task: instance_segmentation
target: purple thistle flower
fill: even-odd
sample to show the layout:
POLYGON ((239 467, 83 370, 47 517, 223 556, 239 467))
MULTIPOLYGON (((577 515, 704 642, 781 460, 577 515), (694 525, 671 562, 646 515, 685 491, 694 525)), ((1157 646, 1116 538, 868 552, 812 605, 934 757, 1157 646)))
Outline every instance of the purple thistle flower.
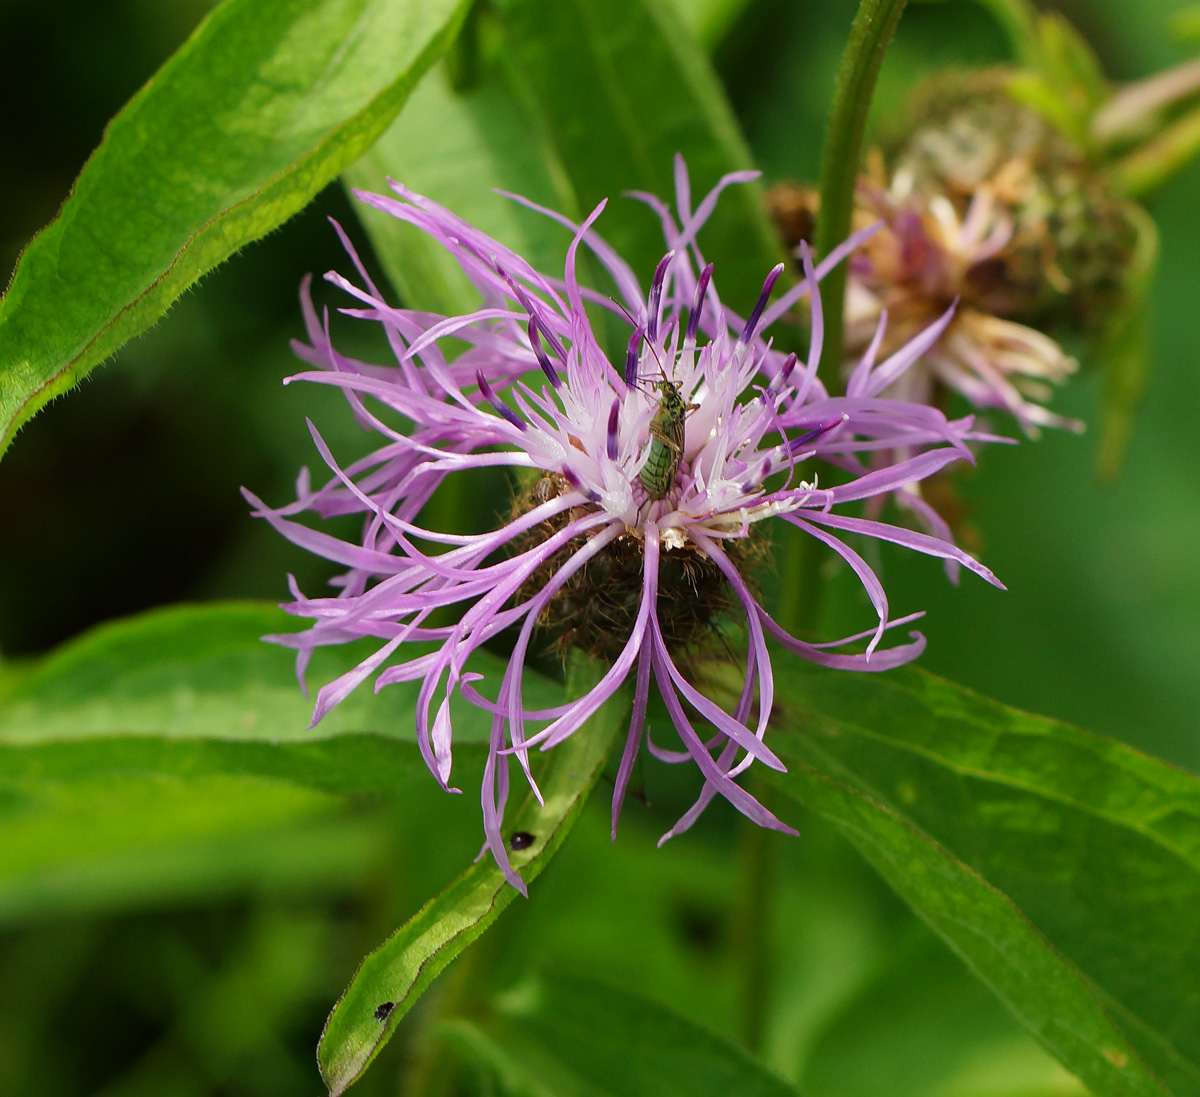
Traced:
POLYGON ((297 378, 341 387, 360 423, 385 437, 379 450, 343 470, 313 427, 314 442, 334 477, 315 490, 303 472, 294 504, 271 509, 248 494, 256 512, 292 541, 346 567, 336 597, 307 599, 294 585, 288 611, 314 621, 308 632, 270 638, 297 650, 301 677, 314 648, 369 636, 383 642, 377 653, 318 692, 314 723, 372 674, 378 687, 420 680, 416 719, 419 747, 440 784, 449 790, 452 758, 450 703, 455 691, 493 716, 482 797, 486 844, 512 884, 524 891, 500 837, 512 755, 537 794, 528 753, 565 741, 633 675, 633 711, 612 800, 613 832, 641 743, 665 762, 694 761, 705 778, 701 798, 662 840, 686 830, 716 794, 762 826, 792 832, 735 781, 753 761, 784 769, 764 739, 774 697, 768 637, 810 661, 844 669, 883 670, 915 659, 925 644, 919 632, 897 647, 880 647, 886 631, 919 615, 893 620, 881 583, 843 534, 863 534, 959 563, 999 586, 989 570, 945 540, 840 512, 836 507, 899 490, 970 454, 971 419, 949 422, 938 411, 874 395, 915 362, 929 340, 920 337, 877 366, 872 356, 849 395, 829 398, 816 375, 822 332, 818 279, 868 234, 859 234, 815 269, 806 254, 806 280, 772 304, 768 300, 782 267, 768 273, 759 299, 745 320, 724 305, 695 239, 723 189, 756 173, 729 174, 692 210, 687 173, 679 158, 675 212, 651 195, 638 195, 661 215, 668 248, 646 293, 631 269, 593 229, 604 202, 580 225, 520 199, 573 231, 561 280, 537 273, 520 257, 439 205, 393 182, 396 197, 360 193, 360 199, 427 232, 452 253, 482 294, 479 310, 453 318, 389 306, 345 241, 364 285, 327 275, 364 305, 344 312, 382 324, 397 364, 378 367, 340 355, 303 291, 308 343, 295 346, 300 357, 320 368, 297 378), (790 636, 763 608, 744 570, 759 523, 777 517, 831 546, 859 576, 879 619, 872 630, 831 643, 811 644, 790 636), (535 483, 506 525, 483 535, 450 535, 418 525, 419 512, 443 479, 458 471, 486 466, 524 469, 535 483), (592 691, 552 710, 529 711, 521 698, 525 662, 539 624, 608 661, 609 669, 592 691), (734 619, 747 633, 745 686, 731 713, 701 694, 681 667, 721 623, 734 619), (812 343, 805 361, 774 350, 762 333, 805 293, 812 300, 812 343), (508 628, 517 638, 494 701, 482 696, 467 663, 473 651, 508 628), (351 545, 292 520, 301 511, 364 515, 363 541, 351 545), (611 311, 632 329, 623 362, 607 358, 589 319, 588 305, 611 311), (644 734, 652 680, 662 696, 684 750, 661 749, 644 734), (589 248, 614 279, 618 301, 579 285, 575 267, 580 246, 589 248), (826 489, 800 474, 817 457, 841 469, 845 482, 826 489), (397 431, 367 409, 366 396, 411 422, 410 433, 397 431), (460 606, 457 624, 429 624, 432 612, 460 606), (882 468, 867 467, 873 453, 912 454, 882 468), (448 361, 439 344, 448 335, 468 346, 448 361), (432 640, 437 649, 404 658, 405 643, 432 640), (835 650, 866 639, 861 654, 835 650), (431 556, 418 543, 450 546, 431 556))

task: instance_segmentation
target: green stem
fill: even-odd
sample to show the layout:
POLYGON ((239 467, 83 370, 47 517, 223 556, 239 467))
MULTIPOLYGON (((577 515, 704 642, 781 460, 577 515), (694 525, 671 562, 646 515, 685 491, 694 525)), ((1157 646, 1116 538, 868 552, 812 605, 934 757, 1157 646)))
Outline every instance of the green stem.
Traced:
MULTIPOLYGON (((869 107, 883 58, 907 0, 861 0, 840 66, 823 150, 816 246, 819 255, 826 255, 850 234, 856 183, 869 107)), ((822 290, 825 324, 825 346, 819 370, 821 379, 831 393, 839 390, 842 361, 846 264, 842 264, 824 279, 822 290)))

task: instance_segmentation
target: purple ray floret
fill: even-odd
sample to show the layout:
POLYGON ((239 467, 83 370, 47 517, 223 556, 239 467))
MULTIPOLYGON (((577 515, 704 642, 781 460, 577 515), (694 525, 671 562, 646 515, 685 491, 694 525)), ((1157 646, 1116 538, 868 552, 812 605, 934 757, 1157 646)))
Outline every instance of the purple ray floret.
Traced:
POLYGON ((698 802, 665 837, 682 832, 718 794, 761 826, 791 830, 736 782, 753 762, 784 768, 764 740, 774 698, 768 637, 809 661, 846 670, 884 670, 908 662, 925 647, 920 633, 885 648, 886 631, 913 618, 892 619, 882 584, 844 534, 866 535, 960 564, 996 584, 991 572, 947 540, 843 512, 842 505, 889 495, 969 455, 972 423, 877 395, 921 355, 919 345, 859 367, 847 396, 829 396, 816 375, 823 330, 817 281, 831 263, 815 268, 806 254, 806 280, 785 297, 810 296, 813 332, 806 360, 776 351, 763 335, 782 313, 768 302, 783 267, 772 269, 747 319, 723 304, 696 238, 722 190, 753 175, 728 175, 692 210, 686 168, 676 161, 676 208, 642 194, 661 219, 668 248, 644 294, 635 273, 594 229, 604 202, 580 226, 542 210, 572 230, 562 278, 540 274, 521 257, 436 203, 393 183, 394 196, 362 193, 361 200, 426 232, 453 255, 482 295, 476 311, 451 318, 389 305, 350 250, 363 285, 328 275, 357 301, 346 313, 381 324, 396 362, 380 367, 337 352, 304 287, 302 298, 308 338, 295 351, 315 368, 295 378, 340 387, 360 424, 382 437, 374 453, 342 468, 314 428, 314 442, 333 476, 319 488, 302 472, 295 503, 275 509, 248 495, 257 512, 291 541, 344 567, 332 597, 307 598, 294 586, 289 612, 312 620, 310 630, 271 638, 296 650, 301 677, 315 648, 371 636, 381 645, 371 657, 317 692, 314 723, 362 683, 420 682, 415 718, 420 750, 439 783, 449 789, 452 761, 451 698, 457 693, 492 716, 492 733, 482 795, 486 844, 514 887, 526 888, 510 864, 501 831, 513 757, 532 786, 528 752, 562 743, 631 678, 634 704, 613 798, 613 830, 643 741, 659 759, 695 762, 705 782, 698 802), (746 545, 769 518, 788 522, 837 552, 863 583, 878 619, 867 632, 816 645, 792 637, 771 618, 743 570, 746 545), (549 711, 525 708, 522 677, 535 630, 597 560, 623 561, 629 619, 598 642, 609 669, 591 691, 549 711), (747 639, 744 688, 728 712, 692 682, 665 586, 668 564, 697 570, 747 639), (445 478, 461 471, 495 466, 521 470, 536 486, 500 528, 481 535, 448 534, 419 524, 424 506, 445 478), (468 667, 472 652, 502 633, 517 636, 501 682, 481 683, 468 667), (625 362, 609 361, 585 305, 607 309, 630 327, 625 362), (651 689, 659 690, 683 749, 671 750, 648 742, 644 723, 651 689), (295 520, 305 510, 324 518, 354 512, 365 522, 360 543, 345 542, 295 520), (587 247, 613 278, 614 299, 580 285, 576 272, 579 247, 587 247), (837 486, 819 487, 813 464, 826 461, 837 486), (905 456, 880 466, 878 454, 905 456), (836 650, 865 641, 865 651, 836 650))

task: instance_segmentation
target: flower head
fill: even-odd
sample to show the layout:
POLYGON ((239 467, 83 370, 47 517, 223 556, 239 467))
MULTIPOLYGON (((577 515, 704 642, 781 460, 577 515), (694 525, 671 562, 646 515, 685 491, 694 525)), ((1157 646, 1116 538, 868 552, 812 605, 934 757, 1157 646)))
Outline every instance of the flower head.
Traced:
POLYGON ((893 621, 882 585, 843 534, 865 534, 961 563, 995 583, 990 571, 944 540, 838 512, 837 506, 896 490, 966 456, 970 419, 950 423, 934 409, 880 399, 877 393, 906 371, 938 333, 926 333, 877 364, 877 339, 846 397, 829 398, 815 375, 822 342, 818 277, 861 241, 852 241, 816 269, 805 253, 806 281, 770 303, 782 265, 769 272, 749 316, 737 316, 722 300, 695 238, 724 188, 754 173, 729 174, 692 210, 685 167, 677 161, 677 209, 641 194, 662 219, 668 249, 644 291, 636 275, 594 230, 604 202, 580 226, 544 209, 573 232, 562 279, 541 275, 514 253, 430 200, 392 183, 395 197, 360 193, 362 200, 423 230, 451 252, 482 293, 481 308, 465 316, 446 317, 389 306, 358 264, 363 286, 329 275, 366 307, 347 311, 383 325, 397 360, 393 366, 372 366, 338 354, 306 297, 309 342, 297 350, 319 369, 299 377, 341 387, 360 421, 385 439, 375 454, 342 470, 314 429, 314 440, 334 477, 318 490, 302 475, 297 503, 275 510, 249 498, 283 535, 348 567, 336 597, 309 599, 296 590, 288 611, 314 620, 309 632, 274 638, 298 649, 301 670, 314 647, 369 635, 383 641, 378 653, 318 693, 315 721, 376 671, 376 685, 421 680, 416 716, 419 744, 434 775, 448 789, 452 762, 451 697, 457 692, 494 716, 482 811, 488 846, 512 883, 523 890, 501 839, 509 757, 514 755, 536 793, 528 752, 563 742, 633 676, 633 711, 613 798, 613 828, 643 739, 651 684, 657 684, 683 749, 648 748, 664 761, 695 761, 706 782, 700 799, 668 835, 684 831, 715 794, 763 826, 790 830, 735 780, 753 762, 784 768, 764 740, 774 698, 768 637, 814 663, 878 671, 914 659, 925 643, 917 632, 897 647, 879 646, 893 621), (831 644, 810 644, 788 635, 763 609, 748 573, 762 522, 788 521, 835 550, 860 577, 878 616, 875 628, 831 644), (419 512, 441 481, 461 470, 487 466, 529 471, 511 520, 487 534, 452 536, 419 525, 419 512), (608 661, 608 670, 592 691, 551 711, 528 711, 521 696, 525 664, 539 627, 608 661), (728 713, 691 682, 686 662, 719 628, 735 622, 747 639, 745 689, 728 713), (774 350, 765 329, 807 292, 815 318, 807 360, 774 350), (472 652, 507 629, 517 634, 505 674, 489 700, 467 666, 472 652), (362 544, 349 545, 291 520, 306 508, 323 516, 356 511, 366 519, 362 544), (575 270, 581 246, 592 251, 615 283, 616 299, 581 286, 575 270), (605 309, 627 327, 622 356, 607 354, 591 317, 605 309), (845 482, 822 488, 810 468, 823 457, 845 482), (862 457, 903 448, 910 457, 871 469, 862 457), (409 422, 406 434, 368 408, 367 397, 409 422), (451 606, 462 612, 455 624, 430 623, 431 614, 451 606), (436 649, 404 658, 404 644, 432 640, 436 649), (449 335, 468 346, 451 361, 441 347, 449 335), (833 650, 865 639, 860 654, 833 650), (434 555, 421 544, 449 546, 434 555))
MULTIPOLYGON (((937 385, 959 392, 976 408, 1009 411, 1028 434, 1036 434, 1039 426, 1080 427, 1042 407, 1056 386, 1077 370, 1077 363, 1050 336, 1007 317, 1004 303, 988 299, 987 285, 1013 234, 1012 216, 987 185, 978 185, 964 213, 942 193, 928 196, 911 191, 911 179, 901 175, 889 185, 865 175, 857 187, 855 225, 881 227, 851 259, 845 314, 846 349, 852 363, 864 353, 881 322, 886 328, 884 350, 900 348, 956 305, 940 339, 927 349, 916 368, 910 369, 891 386, 888 395, 914 403, 937 404, 937 385)), ((771 195, 780 226, 796 219, 796 210, 816 211, 816 193, 783 183, 771 195)))
MULTIPOLYGON (((853 256, 846 307, 846 348, 852 360, 867 346, 882 315, 887 317, 886 350, 902 345, 957 301, 960 305, 944 334, 891 394, 919 402, 936 402, 938 386, 961 393, 976 408, 1008 411, 1030 436, 1044 426, 1081 430, 1081 425, 1046 409, 1055 388, 1077 371, 1078 364, 1046 331, 1066 327, 1082 333, 1096 332, 1125 300, 1124 280, 1135 247, 1136 231, 1129 204, 1116 195, 1108 179, 1051 123, 1007 94, 1012 72, 994 69, 932 77, 914 96, 904 136, 884 152, 873 150, 856 192, 855 224, 881 223, 881 230, 853 256)), ((815 192, 783 183, 772 191, 772 206, 781 230, 794 241, 809 236, 818 213, 815 192)))
POLYGON ((943 194, 925 197, 905 191, 908 178, 899 176, 888 189, 868 178, 859 182, 857 219, 864 224, 882 220, 884 227, 854 259, 846 309, 847 347, 852 351, 866 347, 881 317, 885 317, 893 341, 910 337, 933 320, 950 302, 961 301, 942 338, 925 355, 922 369, 909 371, 897 395, 920 402, 933 402, 935 381, 964 395, 973 406, 1009 411, 1027 433, 1036 434, 1039 425, 1081 429, 1080 425, 1045 409, 1054 388, 1077 370, 1077 363, 1049 335, 1007 317, 988 297, 987 285, 993 265, 1013 239, 1013 221, 1010 212, 987 184, 978 185, 964 214, 943 194))

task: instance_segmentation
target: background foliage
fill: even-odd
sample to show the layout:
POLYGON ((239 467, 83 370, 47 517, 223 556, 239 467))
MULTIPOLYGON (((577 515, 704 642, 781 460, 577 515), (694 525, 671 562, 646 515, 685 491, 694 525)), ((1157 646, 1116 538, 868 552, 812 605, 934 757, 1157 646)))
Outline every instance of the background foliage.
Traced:
MULTIPOLYGON (((315 590, 322 568, 246 517, 240 483, 277 502, 312 455, 304 415, 343 453, 362 444, 334 392, 281 388, 300 321, 294 294, 302 274, 345 264, 325 215, 366 237, 337 182, 283 228, 230 260, 178 301, 167 318, 25 427, 0 466, 0 744, 26 749, 0 763, 0 1092, 7 1094, 318 1094, 312 1048, 326 1013, 361 957, 471 861, 479 845, 475 797, 447 798, 388 745, 408 733, 401 690, 338 712, 337 747, 289 747, 290 781, 256 760, 254 739, 295 738, 307 719, 285 653, 244 643, 279 617, 263 605, 168 615, 94 635, 41 665, 33 657, 107 619, 179 600, 281 599, 285 571, 315 590), (126 734, 82 779, 47 741, 70 735, 126 734)), ((715 809, 695 833, 659 852, 652 845, 692 792, 685 780, 650 769, 647 806, 629 805, 617 845, 608 847, 602 803, 589 806, 554 866, 407 1018, 360 1092, 494 1084, 502 1093, 588 1093, 605 1076, 613 1092, 704 1092, 705 1078, 740 1077, 744 1092, 913 1097, 1037 1096, 1082 1091, 851 850, 835 804, 801 820, 804 839, 756 849, 778 875, 778 897, 760 924, 738 899, 754 863, 735 820, 715 809), (744 979, 747 941, 764 933, 772 966, 759 1002, 744 979), (766 1073, 728 1040, 748 1027, 758 1031, 766 1073), (613 1045, 643 1048, 628 1077, 604 1058, 613 1045), (689 1049, 677 1062, 654 1059, 667 1047, 689 1049)), ((885 553, 880 566, 897 610, 928 608, 925 666, 1007 702, 1100 731, 1193 770, 1199 769, 1200 467, 1191 455, 1200 376, 1195 367, 1193 290, 1200 278, 1199 167, 1192 165, 1154 200, 1163 246, 1154 317, 1154 378, 1124 474, 1114 487, 1095 482, 1092 439, 1060 435, 992 453, 963 483, 981 554, 1011 589, 949 585, 933 563, 885 553)), ((704 37, 750 149, 769 179, 814 179, 832 81, 854 4, 684 3, 637 37, 661 61, 621 103, 570 100, 570 74, 596 58, 578 43, 605 30, 602 4, 562 3, 547 28, 530 0, 508 5, 521 47, 498 80, 483 53, 434 69, 382 143, 352 171, 357 184, 400 162, 417 188, 472 173, 422 154, 456 120, 473 155, 487 132, 487 175, 571 212, 627 185, 665 188, 668 157, 697 126, 717 134, 722 157, 745 155, 723 105, 711 102, 698 120, 671 105, 693 75, 669 46, 690 24, 704 37), (600 128, 623 110, 639 112, 587 161, 546 151, 593 146, 570 122, 593 116, 600 128), (633 146, 643 132, 656 134, 663 156, 633 146), (534 116, 538 157, 523 149, 534 116)), ((0 133, 0 266, 54 213, 107 121, 188 35, 208 6, 125 1, 63 8, 12 0, 0 10, 0 86, 8 103, 0 133)), ((908 9, 883 70, 874 116, 884 125, 919 72, 1006 57, 1004 38, 980 6, 952 0, 908 9)), ((882 745, 835 742, 848 781, 914 819, 967 865, 1008 865, 1018 893, 1020 854, 1043 818, 1027 803, 991 804, 1013 818, 1011 861, 919 810, 950 795, 954 765, 923 761, 903 770, 916 805, 875 773, 882 745)), ((1117 79, 1140 76, 1186 55, 1166 34, 1174 2, 1062 4, 1117 79)), ((1141 970, 1167 979, 1194 891, 1181 869, 1177 893, 1140 906, 1141 970)), ((1077 823, 1079 864, 1092 846, 1126 849, 1113 895, 1153 856, 1132 822, 1077 823)), ((1115 1002, 1135 1012, 1156 994, 1088 964, 1105 949, 1070 957, 1115 1002)), ((510 217, 535 257, 555 253, 557 236, 474 193, 485 216, 510 217)), ((1098 378, 1086 374, 1058 397, 1057 410, 1094 419, 1098 378)), ((830 618, 862 619, 850 587, 835 576, 830 618)), ((613 207, 627 241, 654 225, 613 207)), ((458 501, 480 526, 490 520, 483 502, 458 501)), ((342 342, 366 338, 346 322, 342 342)))

